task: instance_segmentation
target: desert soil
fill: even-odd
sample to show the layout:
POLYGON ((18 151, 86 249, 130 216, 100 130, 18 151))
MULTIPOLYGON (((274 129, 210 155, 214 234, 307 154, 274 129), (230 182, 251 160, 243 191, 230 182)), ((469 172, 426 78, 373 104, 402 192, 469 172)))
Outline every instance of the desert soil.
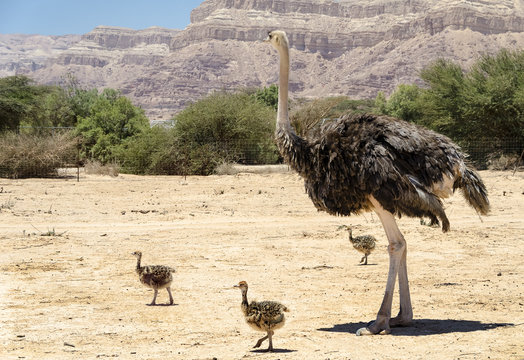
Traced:
MULTIPOLYGON (((305 193, 301 178, 285 169, 279 172, 197 177, 102 176, 81 174, 80 183, 73 179, 52 179, 0 180, 0 359, 93 359, 98 358, 149 359, 524 359, 524 173, 482 171, 492 202, 491 215, 480 218, 458 193, 444 202, 452 230, 445 234, 410 217, 397 221, 408 242, 408 269, 415 320, 411 327, 393 329, 392 334, 357 338, 355 331, 375 317, 383 295, 388 267, 387 242, 378 218, 372 213, 344 218, 317 212, 305 193), (251 349, 261 335, 245 324, 240 310, 241 292, 231 287, 242 279, 249 283, 248 298, 280 301, 290 308, 285 326, 274 334, 275 352, 270 354, 251 349), (142 250, 144 264, 164 264, 177 268, 172 288, 176 304, 168 306, 167 291, 161 290, 157 300, 160 306, 148 306, 154 292, 140 284, 134 269, 137 261, 130 252, 142 250), (371 234, 379 240, 367 266, 358 265, 361 257, 351 246, 342 224, 354 226, 354 235, 371 234)), ((398 295, 394 295, 393 314, 398 311, 398 295)))

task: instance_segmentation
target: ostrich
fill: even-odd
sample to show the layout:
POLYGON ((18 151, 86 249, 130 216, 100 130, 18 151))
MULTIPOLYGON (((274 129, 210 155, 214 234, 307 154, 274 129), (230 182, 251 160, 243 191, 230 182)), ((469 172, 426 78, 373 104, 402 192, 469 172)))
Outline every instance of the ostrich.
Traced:
POLYGON ((370 253, 375 249, 376 243, 376 239, 371 235, 364 235, 353 237, 352 234, 352 228, 344 225, 342 227, 348 231, 349 235, 349 240, 355 249, 363 254, 363 256, 360 261, 360 264, 367 265, 367 258, 370 253))
POLYGON ((157 265, 141 266, 141 262, 142 252, 136 251, 132 253, 137 259, 136 271, 139 276, 140 282, 146 286, 152 288, 154 291, 154 296, 150 305, 156 305, 156 300, 159 289, 166 288, 169 295, 170 303, 172 305, 174 301, 172 295, 170 287, 173 279, 172 274, 176 271, 173 268, 162 265, 157 265))
POLYGON ((459 187, 469 204, 480 214, 488 214, 489 203, 485 186, 477 173, 466 166, 464 153, 449 138, 413 124, 386 116, 346 114, 339 119, 323 127, 319 136, 313 139, 305 139, 298 136, 291 127, 288 114, 289 44, 285 31, 271 31, 266 39, 279 52, 280 62, 278 108, 275 135, 278 148, 286 162, 304 179, 306 191, 317 209, 335 215, 347 216, 365 211, 374 211, 380 219, 388 239, 389 269, 384 297, 375 320, 366 327, 357 330, 357 335, 369 335, 381 333, 390 333, 390 327, 411 325, 413 315, 408 282, 406 259, 407 249, 406 242, 395 221, 395 216, 428 217, 435 223, 441 222, 443 232, 448 231, 450 227, 441 199, 449 196, 459 187), (391 317, 392 300, 397 276, 399 284, 400 310, 396 317, 391 317))
POLYGON ((240 281, 239 284, 234 286, 241 290, 242 296, 241 309, 244 315, 246 321, 253 329, 260 331, 265 331, 267 335, 259 339, 254 347, 255 348, 259 348, 264 340, 269 339, 269 346, 267 350, 269 352, 273 351, 272 338, 275 330, 281 328, 285 322, 285 316, 284 312, 288 312, 290 310, 284 305, 275 301, 263 301, 259 302, 255 301, 248 302, 247 298, 248 284, 244 281, 240 281))

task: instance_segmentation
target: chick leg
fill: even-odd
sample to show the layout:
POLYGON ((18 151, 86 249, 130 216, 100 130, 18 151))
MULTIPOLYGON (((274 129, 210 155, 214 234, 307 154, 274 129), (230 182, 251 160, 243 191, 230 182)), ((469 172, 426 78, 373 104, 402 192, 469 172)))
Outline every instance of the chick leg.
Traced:
POLYGON ((166 289, 169 295, 170 303, 171 306, 174 302, 170 287, 167 287, 166 289))
MULTIPOLYGON (((254 347, 255 348, 257 348, 261 346, 262 342, 266 340, 266 338, 267 340, 269 336, 267 335, 259 339, 254 347)), ((268 333, 269 335, 269 332, 268 333)))
POLYGON ((154 296, 152 302, 151 301, 150 305, 156 305, 156 300, 158 292, 158 290, 156 289, 154 289, 154 296))
POLYGON ((272 336, 275 333, 271 330, 269 330, 268 333, 269 342, 269 346, 267 350, 268 352, 272 352, 273 351, 272 336))

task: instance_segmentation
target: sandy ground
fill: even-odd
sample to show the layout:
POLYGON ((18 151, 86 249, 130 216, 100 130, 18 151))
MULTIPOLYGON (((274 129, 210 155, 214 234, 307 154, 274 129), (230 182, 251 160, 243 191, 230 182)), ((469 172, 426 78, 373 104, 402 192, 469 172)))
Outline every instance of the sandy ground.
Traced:
MULTIPOLYGON (((383 295, 388 265, 385 236, 376 215, 370 213, 349 218, 333 217, 316 211, 304 191, 301 179, 294 173, 282 172, 201 177, 158 177, 81 175, 81 179, 56 179, 0 180, 0 359, 93 359, 98 358, 149 359, 524 359, 524 172, 485 172, 480 172, 488 187, 492 204, 492 214, 481 219, 458 194, 445 202, 452 229, 449 233, 421 224, 419 219, 403 218, 398 223, 408 242, 408 268, 415 319, 413 327, 393 329, 392 335, 357 337, 354 331, 374 319, 383 295), (240 311, 241 292, 231 286, 244 279, 250 284, 249 298, 281 301, 291 308, 286 325, 274 335, 275 353, 269 354, 251 349, 261 335, 245 324, 240 311), (162 306, 148 306, 153 292, 140 284, 134 270, 136 260, 130 253, 135 250, 144 251, 143 264, 163 264, 177 267, 173 286, 174 306, 167 306, 167 291, 161 291, 157 301, 162 306), (341 224, 354 225, 354 235, 369 234, 376 236, 379 243, 367 266, 359 265, 360 255, 350 245, 341 224)), ((394 296, 394 314, 398 311, 398 295, 394 296)))

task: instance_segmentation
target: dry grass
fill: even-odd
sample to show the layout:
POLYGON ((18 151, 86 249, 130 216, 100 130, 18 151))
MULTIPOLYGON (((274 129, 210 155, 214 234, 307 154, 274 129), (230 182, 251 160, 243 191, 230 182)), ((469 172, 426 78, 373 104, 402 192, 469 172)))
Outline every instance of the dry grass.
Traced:
POLYGON ((119 175, 120 170, 120 166, 114 163, 110 164, 102 164, 97 161, 88 160, 85 165, 85 173, 92 175, 106 175, 116 177, 119 175))
POLYGON ((24 134, 7 133, 0 137, 0 176, 11 178, 48 177, 57 175, 57 169, 72 161, 75 157, 77 140, 68 133, 56 134, 48 136, 24 134))

